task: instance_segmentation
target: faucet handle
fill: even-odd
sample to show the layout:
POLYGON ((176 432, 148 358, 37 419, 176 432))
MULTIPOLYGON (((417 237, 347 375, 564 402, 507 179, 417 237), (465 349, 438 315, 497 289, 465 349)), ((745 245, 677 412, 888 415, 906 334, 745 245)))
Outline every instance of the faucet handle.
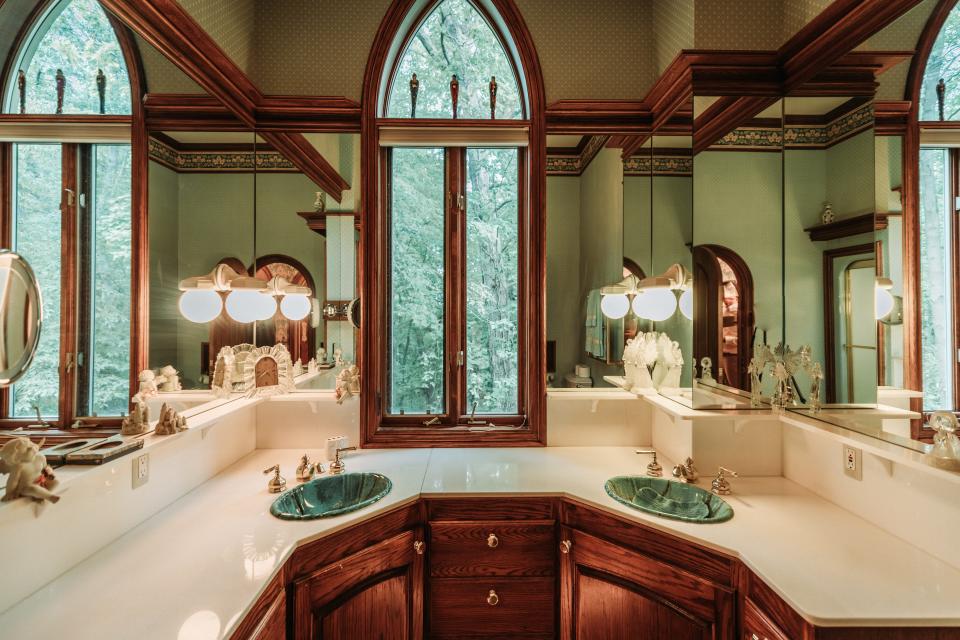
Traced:
POLYGON ((341 452, 354 451, 358 448, 355 446, 336 448, 335 459, 330 465, 330 474, 337 474, 342 473, 345 469, 345 465, 341 458, 341 452))
POLYGON ((657 452, 653 449, 637 449, 634 453, 641 454, 652 455, 652 459, 646 468, 647 475, 653 477, 662 477, 663 473, 662 467, 657 460, 657 452))
POLYGON ((720 465, 717 477, 711 482, 711 490, 714 494, 721 495, 729 495, 731 492, 730 484, 725 476, 725 474, 735 477, 739 477, 737 472, 720 465))
POLYGON ((274 473, 274 477, 270 478, 268 482, 268 491, 272 493, 279 493, 285 490, 286 480, 280 476, 280 468, 279 464, 276 464, 262 472, 266 474, 274 473))

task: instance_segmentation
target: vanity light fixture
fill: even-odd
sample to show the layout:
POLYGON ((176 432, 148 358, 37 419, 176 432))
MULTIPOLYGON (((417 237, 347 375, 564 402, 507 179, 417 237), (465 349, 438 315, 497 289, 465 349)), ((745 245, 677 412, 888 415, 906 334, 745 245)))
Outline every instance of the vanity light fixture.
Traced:
POLYGON ((894 308, 895 304, 895 299, 891 292, 893 285, 892 279, 883 277, 877 277, 875 289, 875 316, 877 320, 881 320, 890 315, 894 308))
POLYGON ((601 300, 600 305, 602 313, 607 317, 614 320, 622 318, 628 313, 631 307, 630 297, 636 296, 638 279, 632 275, 628 275, 618 283, 611 285, 605 286, 601 288, 601 300))
POLYGON ((220 264, 210 274, 183 279, 178 287, 182 292, 179 302, 180 313, 190 321, 200 323, 210 322, 218 317, 224 308, 231 319, 243 323, 268 320, 276 314, 279 305, 281 313, 290 320, 300 320, 309 315, 312 305, 309 297, 312 292, 306 287, 293 284, 281 277, 275 277, 268 282, 255 277, 239 274, 228 265, 220 264), (227 293, 225 305, 222 293, 227 293))
MULTIPOLYGON (((637 284, 637 294, 633 301, 633 310, 639 317, 656 321, 663 321, 668 319, 676 312, 678 305, 677 297, 674 291, 686 289, 688 293, 693 288, 689 285, 692 281, 686 267, 675 262, 661 275, 645 278, 637 284)), ((692 292, 688 297, 691 314, 683 313, 688 317, 692 316, 692 292)))
POLYGON ((692 283, 684 288, 683 293, 679 296, 678 306, 680 311, 687 320, 692 320, 693 312, 693 294, 692 283))

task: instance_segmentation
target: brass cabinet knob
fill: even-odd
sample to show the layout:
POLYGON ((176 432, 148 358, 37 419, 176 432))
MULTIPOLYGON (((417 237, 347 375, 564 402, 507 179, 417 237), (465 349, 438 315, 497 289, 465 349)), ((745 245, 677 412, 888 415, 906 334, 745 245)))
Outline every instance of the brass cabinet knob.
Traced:
POLYGON ((560 543, 560 549, 561 553, 565 554, 569 554, 572 547, 572 542, 569 540, 562 540, 560 543))
POLYGON ((499 597, 495 591, 495 590, 491 589, 488 595, 486 600, 489 606, 494 606, 498 605, 499 601, 499 597))
POLYGON ((487 538, 487 546, 490 548, 497 548, 499 545, 499 540, 495 533, 490 533, 487 538))
POLYGON ((414 542, 414 546, 415 552, 419 555, 423 555, 425 550, 425 543, 419 540, 414 542))

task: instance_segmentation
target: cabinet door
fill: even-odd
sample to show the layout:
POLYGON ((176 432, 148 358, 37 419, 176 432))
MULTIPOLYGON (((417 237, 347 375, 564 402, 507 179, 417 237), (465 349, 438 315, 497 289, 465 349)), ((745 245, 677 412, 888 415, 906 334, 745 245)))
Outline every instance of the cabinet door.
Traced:
POLYGON ((561 533, 561 637, 567 640, 632 640, 640 638, 669 638, 673 640, 713 640, 733 637, 733 594, 691 574, 638 553, 572 529, 562 528, 561 533))
POLYGON ((423 556, 414 545, 423 539, 419 530, 405 532, 320 569, 294 583, 295 617, 295 638, 299 640, 316 639, 375 638, 383 640, 415 640, 422 636, 423 589, 423 556))

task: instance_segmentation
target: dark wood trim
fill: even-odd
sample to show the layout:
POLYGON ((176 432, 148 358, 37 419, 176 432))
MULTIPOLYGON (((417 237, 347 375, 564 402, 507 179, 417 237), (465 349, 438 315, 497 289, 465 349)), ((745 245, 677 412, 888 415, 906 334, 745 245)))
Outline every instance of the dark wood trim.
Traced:
POLYGON ((349 184, 337 171, 302 134, 283 131, 260 131, 259 135, 276 150, 281 153, 328 194, 339 203, 342 199, 342 192, 350 188, 349 184))
POLYGON ((780 47, 777 53, 779 65, 783 74, 784 95, 798 88, 862 43, 918 4, 922 0, 836 0, 780 47))
POLYGON ((360 131, 361 107, 359 103, 344 97, 328 96, 290 96, 264 95, 259 99, 255 113, 257 130, 275 130, 309 132, 330 132, 339 133, 360 131))
POLYGON ((148 367, 149 353, 149 229, 148 216, 149 146, 144 115, 143 98, 147 91, 145 75, 140 54, 132 33, 114 16, 108 13, 108 17, 118 39, 128 72, 131 88, 131 299, 129 396, 135 395, 139 388, 138 373, 148 367))
POLYGON ((152 132, 157 131, 250 131, 248 127, 214 97, 195 94, 169 94, 147 93, 143 100, 144 115, 147 129, 152 132))
POLYGON ((704 151, 729 132, 734 130, 753 117, 778 101, 779 97, 773 98, 761 96, 722 96, 712 104, 694 120, 693 147, 695 154, 704 151))
MULTIPOLYGON (((957 5, 957 0, 939 0, 919 37, 908 73, 903 101, 910 103, 907 125, 903 134, 901 199, 903 212, 903 259, 904 279, 903 284, 904 388, 922 391, 922 323, 920 297, 921 293, 920 276, 919 177, 920 142, 919 100, 924 72, 931 51, 937 37, 952 10, 957 5)), ((929 431, 924 435, 923 420, 911 420, 911 437, 918 440, 929 439, 929 431)), ((911 398, 910 410, 923 412, 922 398, 911 398)), ((923 123, 934 129, 938 123, 923 123)))
POLYGON ((905 135, 908 125, 911 107, 911 103, 907 101, 875 101, 874 106, 875 113, 874 132, 876 136, 901 136, 905 135))
POLYGON ((833 260, 840 257, 862 254, 872 254, 876 246, 872 243, 856 245, 823 251, 822 263, 823 290, 824 340, 824 368, 827 382, 825 391, 826 403, 836 403, 837 391, 837 381, 836 377, 837 367, 835 351, 835 327, 833 311, 835 298, 833 260))
MULTIPOLYGON (((382 382, 385 378, 386 343, 381 324, 370 322, 362 326, 361 354, 365 369, 361 399, 361 442, 363 446, 479 446, 536 445, 545 443, 545 324, 543 298, 546 278, 545 249, 546 132, 543 78, 533 41, 513 0, 488 0, 501 19, 490 24, 502 23, 514 45, 526 78, 529 139, 527 150, 525 190, 521 218, 529 252, 522 255, 521 276, 521 303, 526 305, 526 314, 521 318, 523 342, 518 346, 524 358, 519 383, 525 387, 527 424, 523 429, 477 433, 460 426, 443 429, 405 428, 381 429, 382 403, 382 382)), ((413 5, 412 0, 399 0, 392 4, 383 18, 371 48, 364 75, 361 137, 362 191, 365 200, 361 252, 363 305, 367 316, 383 322, 385 310, 381 292, 385 291, 384 233, 386 185, 386 155, 378 149, 378 126, 390 120, 378 118, 378 96, 391 47, 403 21, 413 5)), ((516 126, 524 122, 479 121, 488 126, 516 126)), ((442 126, 470 125, 470 121, 443 121, 442 126)), ((423 121, 416 121, 408 126, 423 125, 423 121)))
POLYGON ((119 18, 146 41, 171 60, 188 76, 224 105, 248 128, 254 128, 256 124, 255 109, 262 95, 245 74, 176 0, 141 0, 135 3, 122 0, 101 0, 102 6, 119 18))
MULTIPOLYGON (((8 142, 0 142, 0 246, 12 249, 13 209, 13 161, 12 156, 13 144, 8 142)), ((10 414, 10 386, 5 386, 0 391, 0 420, 6 419, 10 414)))
POLYGON ((297 215, 303 219, 306 223, 308 228, 322 236, 326 237, 326 220, 329 215, 352 215, 355 219, 354 227, 357 231, 361 229, 361 214, 358 212, 320 212, 310 211, 308 212, 297 212, 297 215))
POLYGON ((887 226, 885 217, 869 212, 836 220, 832 223, 820 224, 804 229, 808 234, 811 241, 824 241, 853 236, 866 233, 872 233, 877 230, 882 230, 887 226))
POLYGON ((78 238, 77 228, 78 186, 78 144, 62 144, 62 154, 61 175, 62 179, 60 208, 61 219, 60 338, 59 371, 59 403, 57 424, 64 428, 68 426, 75 413, 76 403, 76 366, 68 367, 68 358, 75 361, 77 349, 77 316, 78 306, 76 302, 78 276, 77 272, 78 238))

